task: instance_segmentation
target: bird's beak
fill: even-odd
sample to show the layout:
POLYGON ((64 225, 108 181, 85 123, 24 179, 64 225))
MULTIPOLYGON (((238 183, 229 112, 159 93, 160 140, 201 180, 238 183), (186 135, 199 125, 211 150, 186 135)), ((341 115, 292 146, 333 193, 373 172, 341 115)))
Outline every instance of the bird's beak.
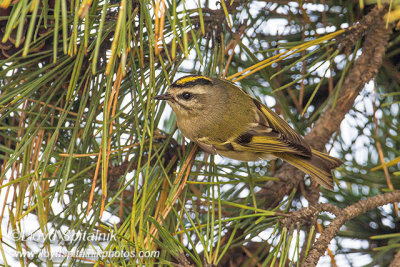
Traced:
POLYGON ((169 93, 165 93, 167 94, 158 95, 154 97, 154 99, 159 100, 169 100, 173 99, 172 95, 169 94, 169 93))

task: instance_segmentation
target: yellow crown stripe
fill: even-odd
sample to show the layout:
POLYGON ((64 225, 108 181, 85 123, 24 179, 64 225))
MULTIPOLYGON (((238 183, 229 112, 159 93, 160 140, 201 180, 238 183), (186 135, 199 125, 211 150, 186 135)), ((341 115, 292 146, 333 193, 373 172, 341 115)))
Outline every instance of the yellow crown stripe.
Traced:
POLYGON ((205 76, 188 76, 190 77, 186 77, 181 79, 176 82, 177 85, 183 85, 189 82, 193 82, 200 79, 204 79, 209 81, 211 82, 213 81, 209 78, 205 76))

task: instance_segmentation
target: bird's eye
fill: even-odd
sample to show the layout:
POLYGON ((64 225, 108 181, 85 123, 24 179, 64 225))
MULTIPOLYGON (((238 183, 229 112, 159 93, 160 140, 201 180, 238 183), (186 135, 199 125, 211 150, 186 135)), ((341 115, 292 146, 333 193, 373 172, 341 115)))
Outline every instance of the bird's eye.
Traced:
POLYGON ((194 96, 192 94, 188 92, 185 92, 181 94, 181 98, 185 100, 188 100, 192 98, 194 96))

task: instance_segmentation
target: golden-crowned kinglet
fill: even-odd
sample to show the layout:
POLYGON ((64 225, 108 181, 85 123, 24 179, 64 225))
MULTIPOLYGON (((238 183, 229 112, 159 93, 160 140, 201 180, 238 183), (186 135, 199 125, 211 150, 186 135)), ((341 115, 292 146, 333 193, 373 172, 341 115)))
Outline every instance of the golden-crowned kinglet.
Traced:
POLYGON ((332 190, 334 186, 331 170, 341 165, 341 161, 324 153, 315 150, 298 134, 280 116, 257 100, 246 93, 229 81, 225 80, 198 75, 191 75, 179 79, 170 86, 166 94, 155 96, 156 100, 166 100, 176 114, 178 126, 184 136, 195 142, 204 150, 212 154, 216 154, 243 161, 256 161, 260 159, 267 159, 280 158, 308 174, 323 186, 332 190))

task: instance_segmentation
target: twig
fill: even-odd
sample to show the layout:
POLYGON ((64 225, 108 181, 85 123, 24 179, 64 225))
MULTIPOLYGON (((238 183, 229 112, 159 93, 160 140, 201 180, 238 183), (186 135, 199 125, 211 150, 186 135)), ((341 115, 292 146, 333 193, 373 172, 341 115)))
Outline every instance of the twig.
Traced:
POLYGON ((302 221, 306 223, 309 223, 313 217, 322 212, 328 212, 335 215, 335 216, 339 216, 341 213, 341 209, 331 204, 327 203, 328 204, 318 204, 314 206, 308 207, 298 211, 288 214, 288 217, 286 217, 281 220, 283 228, 284 227, 285 227, 289 228, 291 224, 292 225, 298 223, 296 222, 302 221))
POLYGON ((176 257, 179 263, 180 264, 172 263, 172 264, 177 267, 194 267, 186 257, 184 253, 181 253, 176 257))
MULTIPOLYGON (((331 267, 337 267, 336 261, 335 260, 334 255, 330 249, 331 248, 327 247, 327 253, 328 255, 331 259, 331 267)), ((317 221, 316 224, 319 235, 320 234, 324 231, 323 230, 322 225, 317 221)))
POLYGON ((380 16, 381 20, 385 10, 386 9, 382 8, 375 7, 369 14, 365 16, 358 22, 346 29, 346 33, 343 35, 337 38, 340 47, 344 47, 349 48, 352 46, 365 35, 366 32, 368 32, 369 28, 374 26, 375 23, 377 18, 380 16))
POLYGON ((223 74, 223 78, 225 78, 227 74, 229 66, 234 54, 234 51, 241 38, 243 34, 246 29, 247 21, 245 21, 239 28, 238 32, 230 42, 228 45, 226 50, 225 53, 226 55, 229 51, 229 49, 232 49, 232 52, 229 57, 224 70, 223 74), (232 48, 229 47, 232 46, 232 48))
MULTIPOLYGON (((398 190, 393 192, 382 194, 362 200, 341 210, 339 208, 339 213, 336 217, 329 225, 321 235, 313 246, 308 255, 305 262, 302 266, 312 267, 317 265, 320 258, 326 250, 331 240, 334 238, 341 227, 344 224, 348 221, 370 210, 389 203, 396 202, 400 202, 400 190, 398 190)), ((304 214, 302 209, 298 214, 304 214)))
POLYGON ((390 267, 396 267, 400 266, 400 249, 395 255, 389 266, 390 267))

